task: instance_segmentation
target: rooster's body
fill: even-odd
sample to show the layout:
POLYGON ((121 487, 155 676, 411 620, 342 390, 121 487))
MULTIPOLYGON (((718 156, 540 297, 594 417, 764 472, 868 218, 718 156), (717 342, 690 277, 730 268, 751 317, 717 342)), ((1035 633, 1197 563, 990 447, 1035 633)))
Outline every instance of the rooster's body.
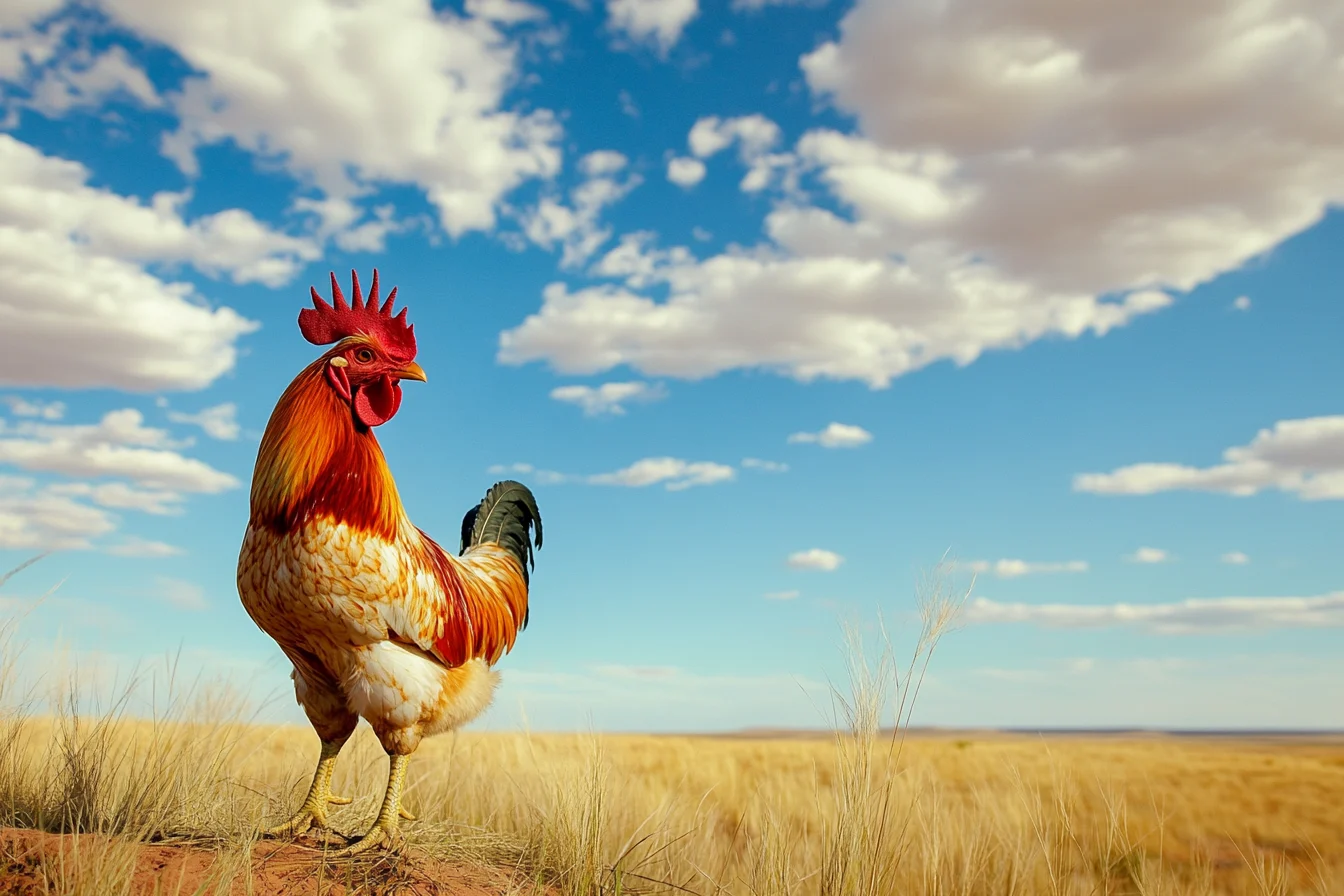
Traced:
POLYGON ((393 761, 388 791, 376 828, 353 849, 395 838, 404 763, 423 737, 454 729, 477 717, 490 704, 499 676, 490 667, 511 648, 528 618, 528 571, 532 550, 529 528, 535 524, 537 547, 541 542, 540 516, 531 492, 517 482, 499 482, 464 519, 461 556, 452 556, 410 522, 371 428, 394 415, 400 403, 399 379, 425 377, 414 361, 414 340, 403 318, 390 318, 392 298, 378 311, 376 271, 367 306, 362 306, 357 279, 353 305, 347 309, 333 277, 334 310, 314 295, 317 312, 336 321, 299 319, 309 341, 339 343, 297 376, 278 402, 261 443, 252 485, 251 516, 240 554, 238 581, 241 600, 254 622, 277 642, 292 664, 296 695, 322 741, 322 759, 303 810, 279 831, 301 833, 310 827, 325 828, 330 778, 336 755, 362 717, 368 721, 393 761))

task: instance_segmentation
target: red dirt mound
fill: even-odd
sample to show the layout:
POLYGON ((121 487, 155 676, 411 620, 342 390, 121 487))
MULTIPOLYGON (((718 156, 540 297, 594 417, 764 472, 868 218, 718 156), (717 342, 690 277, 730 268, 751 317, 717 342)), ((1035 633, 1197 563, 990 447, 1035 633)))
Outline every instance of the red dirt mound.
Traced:
POLYGON ((394 896, 497 896, 502 893, 543 894, 550 891, 532 888, 526 879, 505 869, 456 864, 418 855, 413 851, 397 857, 383 855, 346 861, 324 861, 319 849, 301 844, 268 842, 255 844, 247 867, 237 868, 218 851, 191 844, 153 843, 134 847, 115 838, 98 835, 63 835, 0 827, 0 896, 34 896, 50 894, 107 892, 107 896, 171 896, 175 894, 239 894, 312 896, 394 896))

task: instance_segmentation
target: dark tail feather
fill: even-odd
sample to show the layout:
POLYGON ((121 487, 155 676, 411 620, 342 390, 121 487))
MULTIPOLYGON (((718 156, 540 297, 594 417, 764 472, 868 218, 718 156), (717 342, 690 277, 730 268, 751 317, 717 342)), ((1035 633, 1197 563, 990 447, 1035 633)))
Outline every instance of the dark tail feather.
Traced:
POLYGON ((460 553, 465 553, 469 548, 482 543, 497 543, 509 550, 518 560, 525 583, 529 581, 529 572, 535 563, 530 529, 535 527, 535 546, 538 550, 542 545, 542 522, 534 496, 527 487, 516 481, 506 480, 497 483, 489 489, 481 503, 467 512, 462 521, 460 553))

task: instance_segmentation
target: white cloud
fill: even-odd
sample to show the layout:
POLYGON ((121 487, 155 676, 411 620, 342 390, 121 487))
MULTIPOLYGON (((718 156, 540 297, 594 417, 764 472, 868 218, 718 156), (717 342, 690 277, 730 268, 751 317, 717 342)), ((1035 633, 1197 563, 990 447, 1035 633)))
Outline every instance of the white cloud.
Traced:
POLYGON ((1153 547, 1141 546, 1132 554, 1125 556, 1128 561, 1141 564, 1158 564, 1166 562, 1172 559, 1170 554, 1167 550, 1153 547))
POLYGON ((332 196, 318 198, 300 195, 292 204, 292 211, 314 216, 313 237, 320 241, 331 239, 339 248, 349 252, 363 252, 378 253, 385 250, 388 236, 407 232, 419 227, 430 233, 434 228, 433 220, 425 216, 398 219, 395 206, 390 203, 381 203, 368 210, 348 198, 332 196))
POLYGON ((486 470, 493 475, 518 475, 522 478, 547 484, 577 483, 604 486, 618 486, 639 488, 662 483, 668 491, 679 491, 695 486, 716 484, 734 479, 737 471, 731 466, 707 461, 693 462, 671 457, 652 457, 642 459, 624 468, 611 472, 585 475, 564 473, 537 468, 527 463, 493 465, 486 470))
POLYGON ((13 415, 21 417, 36 417, 50 421, 60 420, 64 415, 67 406, 61 401, 30 401, 18 396, 4 396, 0 401, 7 405, 13 415))
POLYGON ((528 463, 514 463, 509 465, 497 464, 487 467, 487 472, 493 475, 503 475, 524 477, 530 482, 541 484, 560 484, 570 481, 572 477, 555 471, 539 469, 528 463))
MULTIPOLYGON (((1130 7, 1112 6, 1081 18, 1022 0, 996 3, 990 12, 973 0, 931 4, 859 0, 844 18, 839 37, 802 59, 809 87, 858 119, 855 133, 818 129, 802 135, 771 171, 745 177, 743 187, 782 184, 758 245, 703 258, 649 257, 640 282, 547 288, 541 310, 501 336, 500 358, 510 364, 543 359, 564 373, 594 374, 625 363, 647 376, 703 377, 738 368, 764 368, 800 379, 856 379, 876 388, 941 360, 967 365, 989 350, 1016 350, 1043 338, 1104 334, 1171 305, 1173 291, 1184 291, 1243 264, 1319 220, 1329 205, 1344 200, 1344 141, 1339 104, 1344 92, 1344 29, 1329 0, 1271 0, 1248 11, 1229 1, 1171 7, 1148 4, 1140 20, 1130 7), (667 287, 657 301, 641 293, 646 286, 667 287)), ((693 152, 711 155, 727 146, 720 124, 697 130, 693 152)))
POLYGON ((1344 415, 1278 421, 1272 428, 1260 430, 1249 444, 1225 449, 1222 464, 1209 467, 1195 467, 1172 463, 1142 463, 1123 467, 1109 473, 1087 473, 1074 476, 1073 490, 1108 495, 1143 495, 1179 490, 1218 492, 1245 498, 1269 488, 1293 494, 1305 500, 1344 500, 1344 415))
MULTIPOLYGON (((815 257, 791 257, 773 249, 735 250, 698 262, 685 247, 650 251, 647 234, 629 234, 593 268, 598 276, 624 276, 630 289, 606 284, 572 290, 559 281, 544 287, 542 309, 500 335, 499 361, 514 364, 546 359, 559 373, 591 375, 625 363, 648 375, 697 378, 736 368, 767 367, 807 383, 819 378, 860 380, 880 389, 896 377, 944 359, 967 365, 989 348, 1015 348, 1051 334, 1075 338, 1090 331, 1100 335, 1171 303, 1167 295, 1147 290, 1113 302, 1082 295, 1041 296, 1024 283, 1006 283, 981 264, 958 267, 932 250, 912 253, 905 261, 851 256, 857 242, 849 233, 829 233, 824 226, 819 234, 793 228, 789 237, 798 250, 818 253, 815 257), (632 290, 665 283, 671 297, 659 303, 632 290)), ((770 215, 766 226, 783 231, 793 227, 800 213, 783 207, 770 215)), ((806 216, 824 218, 831 213, 814 210, 806 216)))
POLYGON ((185 262, 210 275, 228 273, 236 283, 259 282, 275 287, 288 281, 303 265, 320 257, 320 246, 311 239, 279 233, 241 209, 229 209, 187 222, 180 213, 190 194, 157 192, 148 203, 88 185, 90 171, 81 163, 45 155, 30 145, 0 133, 0 234, 11 247, 21 240, 43 238, 76 244, 92 263, 102 258, 139 262, 185 262))
POLYGON ((1311 597, 1237 597, 1193 599, 1161 604, 1045 604, 1003 603, 980 597, 973 599, 965 608, 962 620, 969 624, 1029 623, 1056 628, 1102 628, 1131 626, 1166 635, 1210 633, 1253 629, 1298 628, 1320 628, 1344 626, 1344 591, 1311 597))
MULTIPOLYGON (((977 249, 1010 276, 1028 278, 1047 289, 1096 293, 1166 284, 1184 290, 1238 265, 1313 223, 1344 190, 1344 147, 1336 130, 1319 128, 1319 120, 1336 118, 1344 76, 1337 63, 1344 32, 1331 0, 1268 2, 1250 10, 1231 1, 1158 8, 1136 32, 1132 8, 1104 7, 1081 19, 1018 0, 996 4, 990 12, 973 0, 955 0, 937 7, 860 0, 842 22, 840 40, 824 44, 801 61, 810 86, 855 115, 872 143, 906 161, 935 160, 937 168, 922 174, 925 186, 950 189, 967 204, 918 228, 977 249), (1248 114, 1268 103, 1274 107, 1267 115, 1248 114)), ((914 223, 888 201, 910 195, 874 190, 869 209, 891 208, 887 222, 898 230, 914 223)), ((849 185, 856 190, 880 183, 857 176, 849 185)))
POLYGON ((36 22, 54 12, 63 4, 64 0, 11 0, 0 6, 0 79, 13 81, 22 77, 30 66, 39 66, 45 63, 55 54, 61 33, 55 29, 40 31, 33 27, 36 22))
POLYGON ((613 151, 605 150, 591 153, 580 160, 579 168, 587 178, 570 191, 568 206, 553 196, 544 196, 537 205, 522 216, 524 235, 535 244, 548 250, 557 245, 562 247, 561 268, 572 268, 582 265, 612 237, 611 229, 600 225, 601 214, 609 206, 617 202, 642 183, 642 177, 633 173, 620 182, 614 176, 626 168, 628 161, 624 155, 613 151))
POLYGON ((195 611, 201 611, 208 608, 203 587, 198 584, 180 579, 162 576, 157 576, 156 581, 156 589, 154 597, 180 609, 195 611))
POLYGON ((136 261, 186 261, 204 270, 231 270, 235 280, 272 280, 292 273, 300 257, 310 257, 309 246, 266 228, 246 213, 234 209, 188 223, 177 214, 182 196, 162 193, 148 205, 86 184, 90 172, 77 163, 47 156, 0 132, 0 281, 7 285, 0 297, 0 383, 26 386, 107 387, 139 390, 203 387, 233 367, 236 357, 235 340, 257 326, 228 308, 210 309, 183 283, 167 283, 147 273, 136 261))
POLYGON ((1243 295, 1236 298, 1233 302, 1234 309, 1241 311, 1248 311, 1252 306, 1252 300, 1247 296, 1243 295))
POLYGON ((0 429, 0 461, 28 470, 54 472, 80 477, 120 477, 151 489, 207 493, 218 493, 237 486, 239 480, 196 459, 186 457, 172 450, 177 447, 165 430, 143 427, 144 416, 134 408, 108 412, 97 425, 50 424, 27 421, 0 429))
POLYGON ((561 386, 552 390, 549 396, 553 399, 578 405, 587 416, 599 416, 605 414, 622 415, 626 412, 625 405, 629 403, 658 401, 666 396, 666 391, 661 384, 653 384, 641 381, 627 382, 608 382, 595 387, 580 385, 561 386))
POLYGON ((1065 573, 1082 573, 1088 571, 1090 565, 1085 561, 1079 560, 1056 562, 1031 562, 1018 559, 1001 559, 993 562, 981 560, 960 564, 970 571, 979 574, 991 573, 1000 578, 1014 578, 1027 575, 1065 573))
POLYGON ((236 418, 237 408, 234 403, 224 403, 219 405, 205 408, 196 413, 169 412, 168 417, 171 421, 199 426, 210 437, 220 440, 236 440, 240 433, 240 426, 236 418))
POLYGON ((743 468, 754 469, 769 473, 780 473, 787 472, 789 468, 788 464, 780 462, 749 457, 743 459, 741 464, 743 468))
POLYGON ((640 110, 638 105, 629 91, 625 89, 621 89, 618 94, 618 103, 622 114, 632 118, 640 118, 640 110))
POLYGON ((707 116, 699 118, 692 127, 688 135, 688 146, 698 158, 707 158, 738 143, 740 157, 746 162, 770 150, 781 139, 781 131, 777 124, 759 113, 745 116, 724 119, 718 116, 707 116))
POLYGON ((60 57, 57 63, 46 68, 31 87, 32 99, 26 104, 51 117, 61 116, 73 108, 97 108, 113 96, 124 95, 133 98, 146 107, 154 108, 162 104, 161 98, 142 68, 133 62, 122 46, 114 46, 96 56, 85 49, 60 57))
POLYGON ((826 571, 834 571, 844 562, 844 558, 835 552, 818 548, 814 548, 792 553, 787 558, 787 566, 798 569, 810 569, 826 571))
POLYGON ((37 488, 34 480, 0 474, 0 548, 19 550, 79 549, 88 547, 91 539, 113 532, 116 523, 109 513, 60 494, 37 488))
POLYGON ((629 161, 625 154, 612 150, 598 150, 586 154, 579 160, 578 165, 581 172, 588 177, 595 177, 606 176, 618 173, 628 167, 629 161))
POLYGON ((653 43, 664 56, 679 40, 685 27, 698 13, 698 0, 607 0, 607 27, 614 32, 627 38, 636 43, 653 43))
POLYGON ((732 0, 730 7, 734 12, 756 11, 775 6, 811 6, 815 7, 825 5, 829 0, 732 0))
POLYGON ((134 510, 155 515, 177 515, 183 512, 182 503, 185 497, 176 491, 138 488, 122 482, 89 483, 76 481, 50 484, 46 490, 52 494, 89 498, 94 503, 105 508, 134 510))
POLYGON ((667 168, 667 180, 682 187, 689 187, 699 183, 706 175, 706 165, 698 159, 689 157, 675 157, 669 160, 667 168))
POLYGON ((796 590, 787 590, 783 591, 768 592, 763 595, 765 599, 772 600, 784 601, 796 599, 800 596, 800 591, 796 590))
POLYGON ((1250 563, 1250 558, 1246 553, 1239 551, 1232 551, 1223 554, 1220 558, 1220 562, 1231 565, 1245 565, 1250 563))
POLYGON ((508 24, 545 20, 547 16, 543 9, 521 0, 466 0, 465 9, 468 14, 485 20, 508 24))
POLYGON ((826 448, 851 448, 872 442, 873 436, 869 432, 858 426, 833 422, 817 433, 799 432, 791 434, 786 441, 790 443, 814 443, 826 448))
POLYGON ((131 536, 114 545, 107 547, 104 551, 111 555, 132 558, 162 558, 180 555, 185 552, 180 548, 160 541, 146 540, 135 536, 131 536))
POLYGON ((735 479, 736 472, 733 467, 713 462, 692 462, 670 457, 652 457, 640 460, 623 469, 609 473, 597 474, 586 477, 588 484, 634 487, 644 487, 659 483, 665 483, 665 488, 670 491, 681 490, 694 486, 715 484, 735 479))
POLYGON ((494 226, 497 206, 505 194, 529 178, 552 176, 559 168, 559 127, 548 110, 522 114, 500 108, 506 92, 516 83, 519 48, 501 30, 537 19, 519 3, 472 3, 478 17, 464 17, 419 1, 353 5, 335 0, 300 0, 290 3, 243 0, 232 5, 228 27, 221 27, 214 10, 195 4, 166 4, 158 0, 108 0, 109 13, 142 35, 171 47, 200 75, 190 75, 170 101, 182 122, 179 130, 164 140, 164 151, 189 173, 196 173, 196 147, 228 140, 247 151, 281 162, 296 177, 316 185, 325 195, 349 198, 377 184, 416 184, 438 212, 443 227, 451 236, 494 226))

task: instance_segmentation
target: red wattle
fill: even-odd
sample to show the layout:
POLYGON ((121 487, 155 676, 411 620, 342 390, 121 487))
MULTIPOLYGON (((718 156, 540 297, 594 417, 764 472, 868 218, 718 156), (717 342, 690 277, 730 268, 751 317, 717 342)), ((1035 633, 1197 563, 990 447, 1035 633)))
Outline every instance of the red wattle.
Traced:
POLYGON ((344 368, 332 365, 328 365, 326 369, 326 377, 339 396, 344 400, 349 401, 352 395, 348 376, 344 368))
POLYGON ((398 382, 387 376, 381 376, 366 385, 359 387, 355 394, 353 406, 357 419, 366 426, 372 427, 380 425, 391 419, 399 408, 401 401, 401 388, 398 382))

